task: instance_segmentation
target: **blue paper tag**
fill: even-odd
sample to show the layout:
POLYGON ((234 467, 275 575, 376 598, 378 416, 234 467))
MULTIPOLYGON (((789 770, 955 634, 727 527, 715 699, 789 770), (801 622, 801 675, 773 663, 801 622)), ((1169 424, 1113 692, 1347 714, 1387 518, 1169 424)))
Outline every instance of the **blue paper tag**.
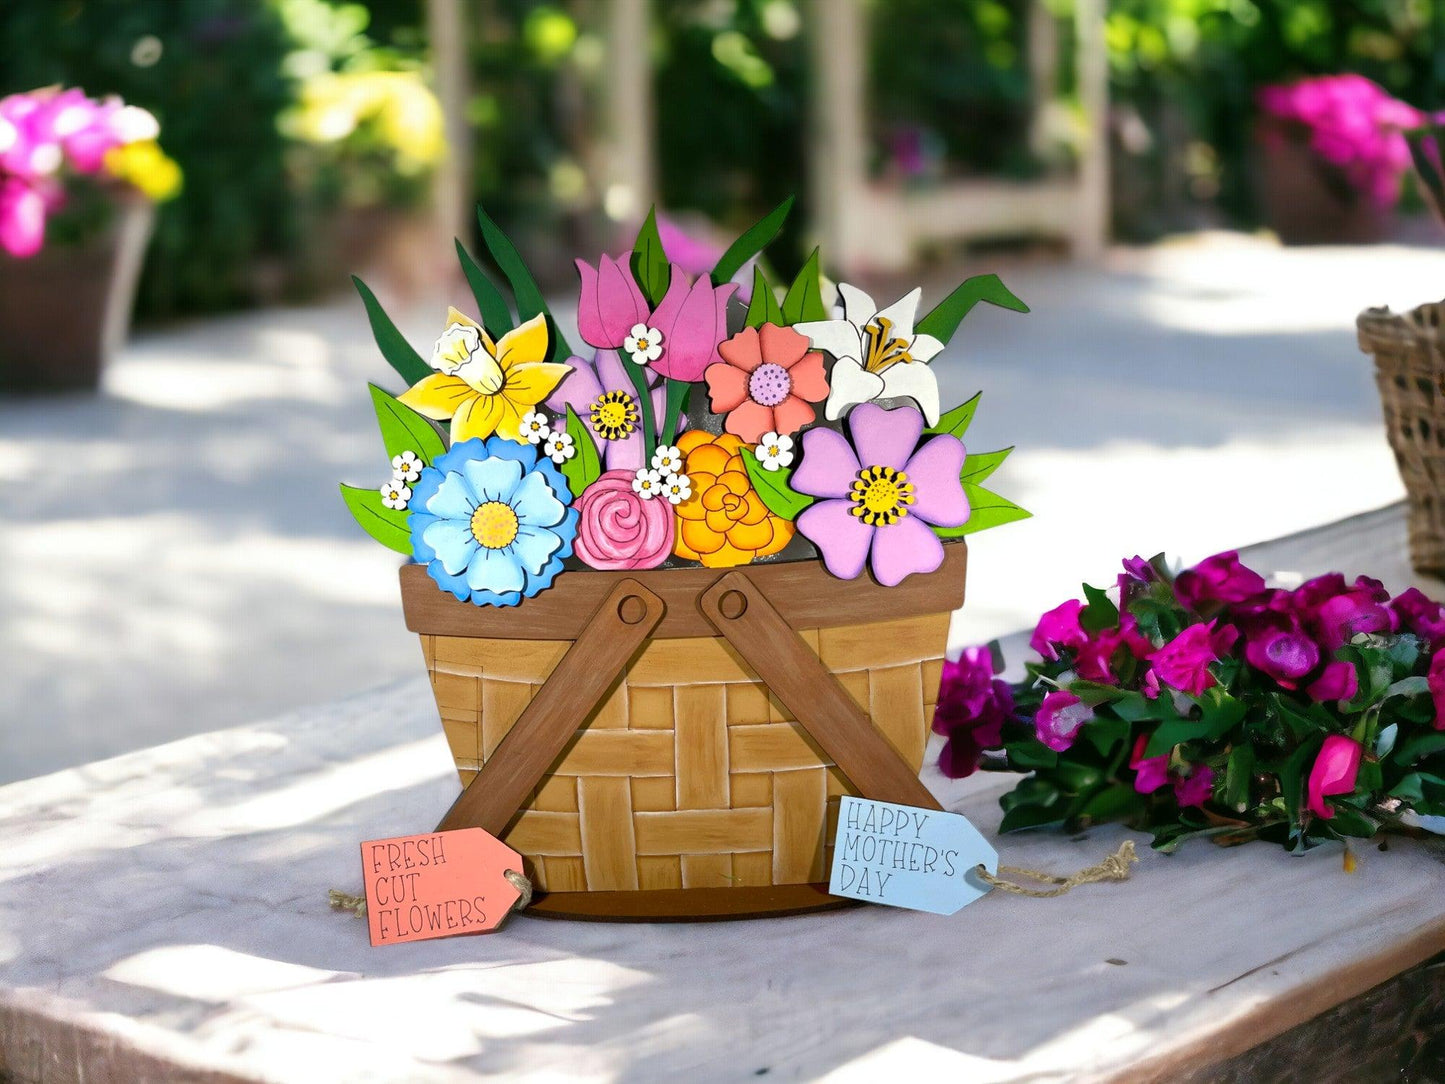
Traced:
POLYGON ((833 895, 938 914, 951 914, 988 893, 990 886, 976 876, 975 867, 982 864, 990 873, 997 873, 998 857, 995 850, 966 818, 958 814, 846 796, 841 799, 829 891, 833 895))

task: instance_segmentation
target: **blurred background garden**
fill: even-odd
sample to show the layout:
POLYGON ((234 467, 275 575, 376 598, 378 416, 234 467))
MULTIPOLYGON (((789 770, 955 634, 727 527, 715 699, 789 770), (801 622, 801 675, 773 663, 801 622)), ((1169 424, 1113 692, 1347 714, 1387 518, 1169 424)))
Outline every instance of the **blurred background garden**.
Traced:
POLYGON ((1353 317, 1368 304, 1403 308, 1445 295, 1444 237, 1398 131, 1445 107, 1445 62, 1433 0, 200 0, 7 0, 0 8, 0 97, 62 86, 138 108, 127 155, 108 152, 97 198, 0 187, 0 237, 37 253, 0 256, 0 372, 14 393, 0 400, 0 639, 10 694, 0 704, 0 782, 420 673, 415 641, 402 627, 393 570, 349 521, 334 486, 378 471, 362 378, 386 380, 347 274, 362 273, 418 345, 431 340, 448 303, 462 300, 452 238, 475 251, 477 201, 510 233, 550 297, 576 291, 572 257, 624 248, 650 204, 659 206, 668 254, 691 272, 711 266, 724 242, 794 193, 798 203, 767 258, 789 277, 818 243, 828 272, 867 283, 923 281, 928 304, 966 273, 995 269, 1035 311, 974 316, 942 376, 947 390, 992 401, 983 443, 1021 446, 1006 469, 1036 519, 979 541, 955 645, 1011 630, 1126 550, 1197 556, 1384 504, 1401 494, 1353 317), (96 390, 32 397, 56 353, 104 314, 96 390), (115 290, 125 235, 135 252, 129 289, 115 290), (1296 92, 1301 80, 1342 76, 1328 91, 1296 92), (63 261, 89 251, 94 274, 63 261))

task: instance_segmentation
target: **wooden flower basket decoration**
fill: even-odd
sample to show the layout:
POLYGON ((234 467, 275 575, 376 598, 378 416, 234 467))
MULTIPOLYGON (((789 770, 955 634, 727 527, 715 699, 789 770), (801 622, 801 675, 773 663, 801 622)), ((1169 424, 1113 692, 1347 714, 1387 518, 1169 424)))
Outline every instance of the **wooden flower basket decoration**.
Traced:
POLYGON ((516 300, 518 325, 492 282, 458 245, 483 321, 453 311, 429 363, 408 347, 366 289, 360 286, 383 354, 412 386, 399 397, 372 390, 394 477, 377 491, 342 487, 346 502, 368 533, 412 559, 400 570, 405 621, 420 637, 439 712, 464 788, 437 828, 482 827, 524 855, 537 914, 594 919, 729 919, 839 906, 826 890, 839 799, 845 794, 939 809, 918 775, 940 682, 950 614, 963 603, 967 533, 1028 515, 981 485, 1008 453, 967 454, 961 440, 978 398, 940 416, 930 361, 977 300, 1024 309, 993 275, 970 280, 914 326, 917 291, 882 311, 861 291, 842 285, 843 318, 827 320, 815 253, 780 302, 759 272, 748 306, 734 305, 732 275, 778 231, 787 204, 742 236, 711 273, 693 282, 665 259, 650 215, 632 254, 584 267, 580 333, 598 351, 590 363, 570 357, 516 253, 483 214, 483 235, 516 300), (450 447, 432 423, 450 421, 450 447))

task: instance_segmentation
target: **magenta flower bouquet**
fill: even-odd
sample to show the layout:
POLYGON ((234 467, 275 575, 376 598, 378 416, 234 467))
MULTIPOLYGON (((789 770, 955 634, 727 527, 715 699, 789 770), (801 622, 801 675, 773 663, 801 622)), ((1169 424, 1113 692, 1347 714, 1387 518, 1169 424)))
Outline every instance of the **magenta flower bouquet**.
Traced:
POLYGON ((1127 559, 1112 591, 1084 586, 1085 600, 1069 600, 1042 616, 1029 643, 1040 659, 1027 665, 1027 678, 1013 686, 996 679, 996 652, 974 649, 946 667, 934 728, 948 738, 939 766, 952 777, 970 774, 977 766, 1030 773, 1003 800, 1002 831, 1043 827, 1075 830, 1092 822, 1118 820, 1153 833, 1155 847, 1170 852, 1191 837, 1212 837, 1225 844, 1261 839, 1301 852, 1327 840, 1370 837, 1381 829, 1445 815, 1445 618, 1445 608, 1412 588, 1392 598, 1377 580, 1331 573, 1290 589, 1275 588, 1227 552, 1172 577, 1162 559, 1127 559))

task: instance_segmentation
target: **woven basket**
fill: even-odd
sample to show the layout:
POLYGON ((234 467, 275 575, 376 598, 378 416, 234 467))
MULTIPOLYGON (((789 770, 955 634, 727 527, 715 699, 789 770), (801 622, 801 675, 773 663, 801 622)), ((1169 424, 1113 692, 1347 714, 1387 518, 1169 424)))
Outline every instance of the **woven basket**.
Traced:
MULTIPOLYGON (((407 626, 419 633, 442 721, 464 787, 487 763, 585 629, 584 623, 619 581, 656 592, 665 613, 638 649, 621 656, 620 676, 603 675, 599 707, 565 723, 564 746, 513 814, 506 809, 494 820, 506 842, 524 856, 543 913, 596 918, 706 918, 814 909, 838 902, 825 893, 839 798, 863 790, 844 774, 805 726, 707 618, 704 600, 727 570, 687 569, 637 573, 569 572, 544 594, 511 610, 471 607, 439 591, 420 565, 401 570, 407 626)), ((950 614, 962 601, 967 550, 954 542, 941 569, 888 590, 868 580, 836 581, 815 561, 763 564, 742 570, 769 606, 754 598, 753 611, 769 608, 826 669, 883 737, 916 783, 939 685, 950 614)), ((810 682, 831 684, 821 670, 810 682)))
POLYGON ((1442 313, 1445 303, 1431 303, 1400 315, 1383 308, 1368 309, 1356 319, 1360 348, 1374 357, 1387 434, 1408 496, 1408 533, 1412 564, 1419 572, 1437 575, 1445 574, 1445 357, 1442 353, 1442 313))

